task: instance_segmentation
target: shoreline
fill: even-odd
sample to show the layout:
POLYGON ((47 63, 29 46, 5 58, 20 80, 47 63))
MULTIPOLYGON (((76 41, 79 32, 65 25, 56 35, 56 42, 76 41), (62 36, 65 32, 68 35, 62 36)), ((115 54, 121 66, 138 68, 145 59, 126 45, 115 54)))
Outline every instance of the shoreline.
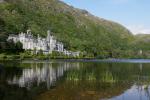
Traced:
POLYGON ((37 59, 3 59, 5 60, 0 59, 0 61, 17 61, 25 63, 40 62, 40 63, 44 62, 43 63, 52 61, 50 62, 94 62, 109 63, 150 63, 150 59, 136 58, 137 59, 133 58, 128 59, 130 58, 111 58, 103 59, 89 58, 71 58, 67 59, 69 58, 65 58, 61 59, 63 58, 59 59, 58 58, 56 59, 43 59, 45 60, 37 59))
POLYGON ((80 56, 75 57, 71 56, 58 56, 42 55, 28 55, 12 54, 0 54, 0 61, 36 61, 34 62, 43 61, 62 61, 77 62, 134 62, 138 63, 139 62, 150 62, 150 58, 142 57, 126 57, 110 58, 104 58, 88 57, 89 56, 85 57, 80 56))

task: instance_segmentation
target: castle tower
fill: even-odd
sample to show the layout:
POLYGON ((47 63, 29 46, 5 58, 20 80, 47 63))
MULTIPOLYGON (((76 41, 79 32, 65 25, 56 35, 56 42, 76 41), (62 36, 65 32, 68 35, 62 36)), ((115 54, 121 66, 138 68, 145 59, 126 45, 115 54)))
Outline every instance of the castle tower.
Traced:
POLYGON ((27 34, 31 34, 31 30, 29 28, 27 31, 27 34))
POLYGON ((40 37, 38 33, 38 39, 40 37))
POLYGON ((51 36, 51 31, 49 29, 47 32, 47 41, 50 42, 51 36))
POLYGON ((49 29, 47 32, 47 37, 50 37, 51 35, 51 31, 49 29))

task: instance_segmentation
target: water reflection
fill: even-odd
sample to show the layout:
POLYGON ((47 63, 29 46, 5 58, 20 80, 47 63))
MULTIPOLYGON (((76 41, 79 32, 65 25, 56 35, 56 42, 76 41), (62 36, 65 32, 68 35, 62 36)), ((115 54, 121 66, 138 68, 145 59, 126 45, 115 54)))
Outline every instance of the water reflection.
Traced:
POLYGON ((55 61, 51 61, 39 62, 31 61, 29 62, 13 62, 14 64, 10 63, 12 62, 1 63, 0 68, 0 100, 9 100, 11 97, 11 100, 150 100, 150 63, 118 63, 96 62, 77 62, 55 61))
POLYGON ((113 97, 110 99, 108 100, 150 100, 150 91, 149 88, 150 90, 149 85, 147 89, 146 89, 142 86, 133 85, 131 88, 126 91, 121 95, 113 97))
POLYGON ((50 63, 46 62, 44 63, 34 62, 30 62, 30 64, 28 63, 22 63, 23 65, 28 64, 29 69, 23 69, 22 74, 22 75, 18 77, 16 76, 14 76, 14 78, 10 80, 9 78, 8 83, 11 84, 17 84, 21 87, 27 87, 29 90, 33 85, 35 86, 35 84, 32 84, 35 83, 36 83, 37 87, 38 85, 39 87, 40 83, 45 82, 48 89, 50 89, 51 86, 55 85, 55 82, 63 76, 66 71, 79 68, 79 63, 69 63, 65 62, 61 63, 62 62, 58 63, 50 63))

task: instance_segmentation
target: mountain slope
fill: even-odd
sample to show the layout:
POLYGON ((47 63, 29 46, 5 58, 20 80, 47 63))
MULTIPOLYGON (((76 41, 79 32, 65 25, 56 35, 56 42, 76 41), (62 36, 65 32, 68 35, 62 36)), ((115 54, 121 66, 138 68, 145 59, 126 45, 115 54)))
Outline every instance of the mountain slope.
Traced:
POLYGON ((0 3, 0 35, 5 38, 6 38, 8 34, 12 33, 17 34, 18 32, 25 31, 29 28, 32 30, 34 35, 41 34, 39 35, 46 36, 46 32, 49 28, 57 38, 58 40, 62 41, 67 49, 74 50, 86 51, 89 54, 96 56, 100 54, 101 54, 102 51, 110 53, 115 51, 117 49, 121 50, 125 50, 129 45, 130 41, 132 40, 133 36, 128 30, 121 25, 117 23, 96 17, 92 15, 88 12, 84 10, 78 9, 68 5, 60 1, 56 0, 4 0, 4 2, 0 3))
POLYGON ((135 47, 139 48, 137 49, 146 50, 150 50, 150 34, 137 34, 136 36, 135 34, 135 39, 134 43, 135 47))

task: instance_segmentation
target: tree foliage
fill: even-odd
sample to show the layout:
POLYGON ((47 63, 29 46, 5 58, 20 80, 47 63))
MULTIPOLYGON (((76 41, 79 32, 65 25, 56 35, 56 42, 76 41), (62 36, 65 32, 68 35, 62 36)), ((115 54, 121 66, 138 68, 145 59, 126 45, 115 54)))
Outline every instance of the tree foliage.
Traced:
POLYGON ((32 30, 34 35, 35 35, 39 34, 44 37, 46 36, 46 31, 50 29, 53 33, 53 35, 58 38, 57 39, 65 44, 65 48, 74 51, 78 50, 83 52, 87 52, 87 54, 98 57, 100 56, 103 57, 112 57, 116 56, 121 53, 118 52, 125 50, 123 51, 131 50, 133 45, 134 37, 128 30, 121 25, 117 23, 103 19, 98 18, 92 15, 86 11, 84 10, 77 9, 67 5, 64 3, 60 1, 56 0, 5 0, 5 2, 1 3, 0 4, 0 37, 1 35, 0 40, 4 41, 3 40, 2 36, 3 37, 7 38, 8 34, 14 34, 18 33, 22 31, 26 31, 29 27, 32 30))

